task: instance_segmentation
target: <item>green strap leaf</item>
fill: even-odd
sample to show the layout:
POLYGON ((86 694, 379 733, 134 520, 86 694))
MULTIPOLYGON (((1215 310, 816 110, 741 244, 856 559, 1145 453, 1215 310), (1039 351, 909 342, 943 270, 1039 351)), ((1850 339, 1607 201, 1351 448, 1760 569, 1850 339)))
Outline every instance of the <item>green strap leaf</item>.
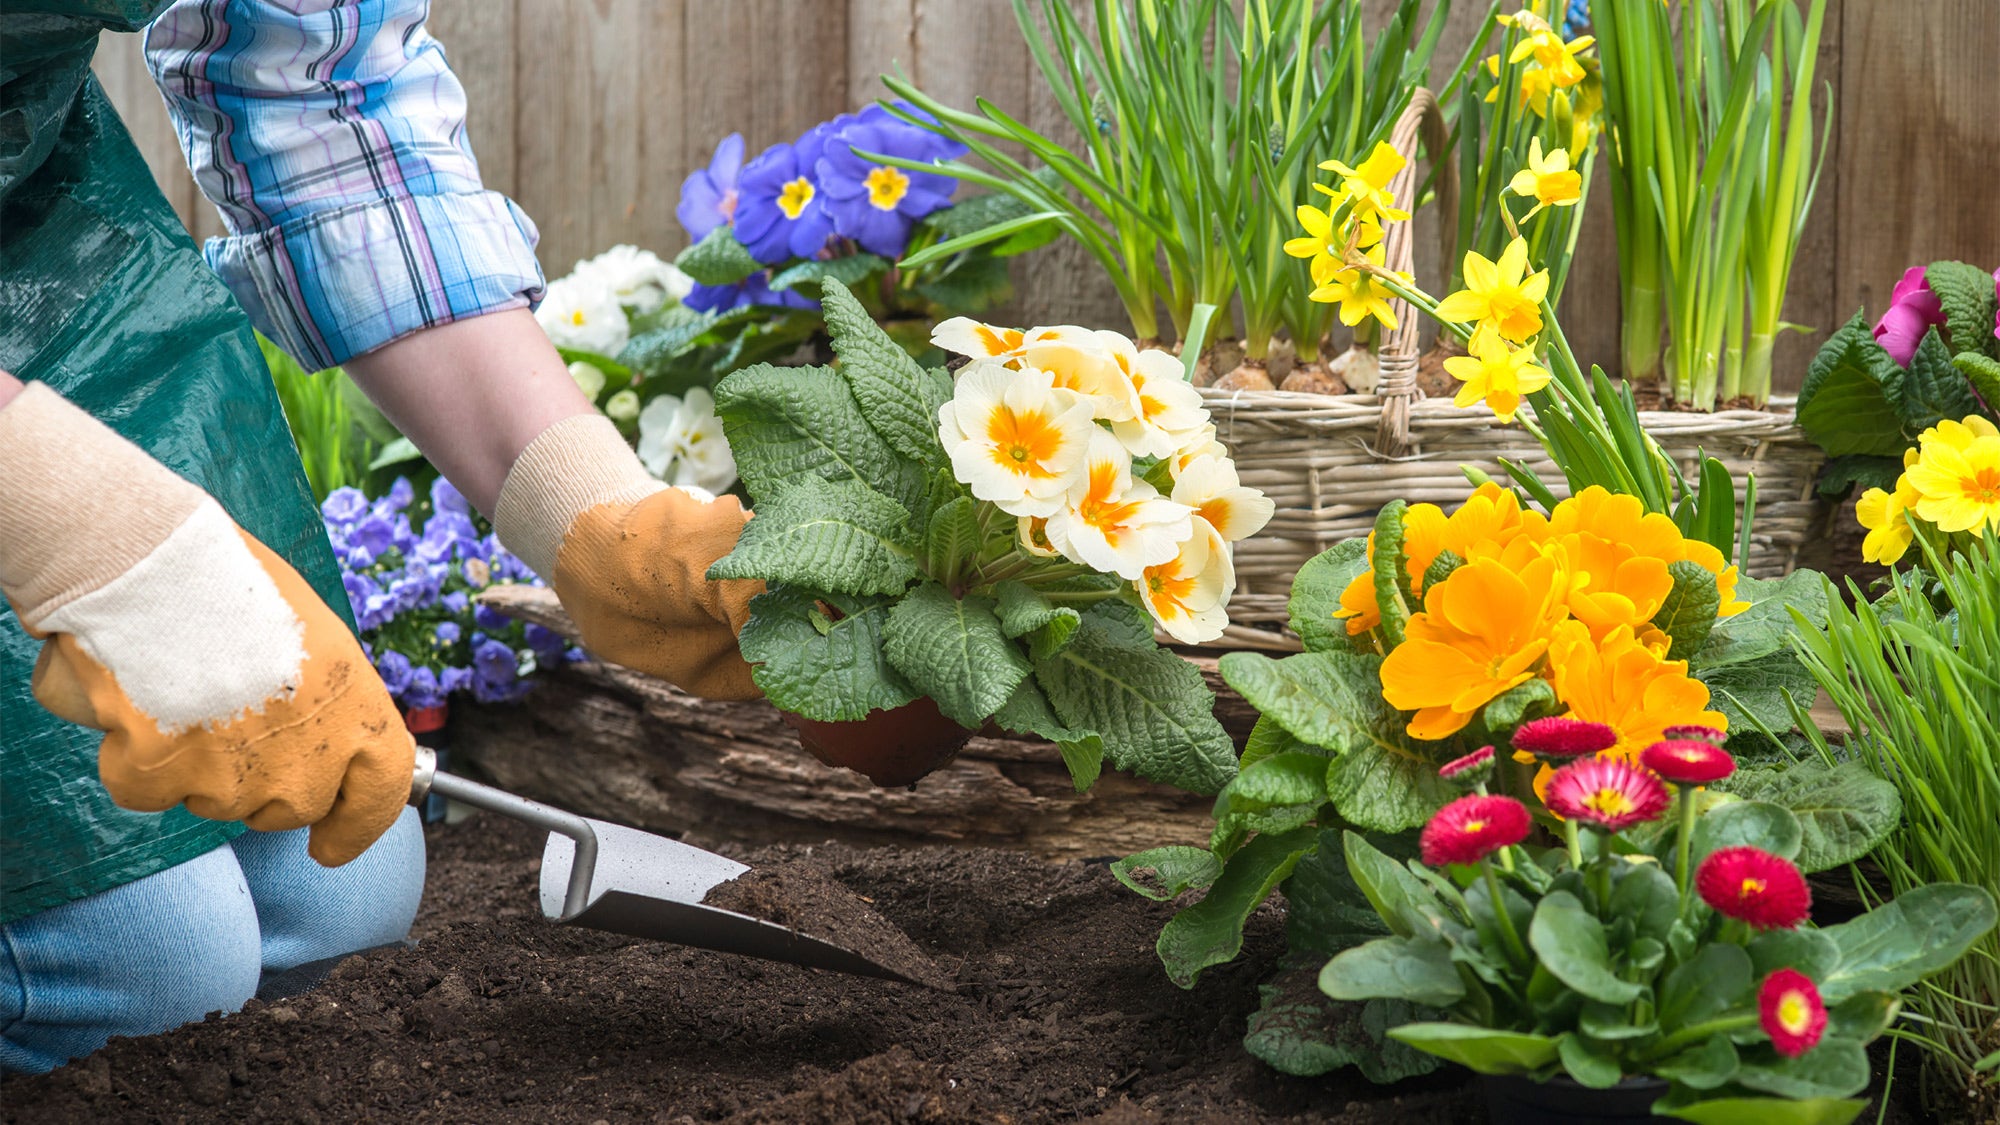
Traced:
POLYGON ((684 249, 673 263, 697 283, 713 286, 725 286, 737 284, 765 267, 734 236, 731 228, 725 224, 714 229, 700 241, 684 249))
POLYGON ((936 702, 941 712, 964 727, 976 729, 1005 704, 1031 668, 1015 643, 1005 636, 993 611, 992 599, 975 595, 956 598, 943 586, 931 581, 910 592, 890 611, 884 631, 885 650, 892 664, 915 687, 936 702))
POLYGON ((816 595, 802 589, 777 587, 755 597, 739 641, 744 658, 752 664, 753 679, 775 707, 822 721, 858 721, 872 711, 896 708, 917 699, 917 692, 890 666, 882 649, 882 629, 890 606, 886 601, 826 595, 824 600, 842 613, 837 621, 822 611, 816 595))
POLYGON ((793 584, 819 591, 860 595, 900 593, 918 574, 909 539, 906 511, 894 501, 855 481, 832 482, 808 475, 773 494, 759 506, 733 551, 708 569, 710 579, 761 579, 767 582, 793 584))
POLYGON ((1444 937, 1452 931, 1438 897, 1403 864, 1384 854, 1359 834, 1345 830, 1342 840, 1349 875, 1382 920, 1396 936, 1444 937))

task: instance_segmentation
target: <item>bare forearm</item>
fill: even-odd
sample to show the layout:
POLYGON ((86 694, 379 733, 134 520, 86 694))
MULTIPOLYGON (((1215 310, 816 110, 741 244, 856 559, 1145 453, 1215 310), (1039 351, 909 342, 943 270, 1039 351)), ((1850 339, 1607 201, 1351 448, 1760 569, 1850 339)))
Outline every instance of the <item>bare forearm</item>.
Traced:
POLYGON ((22 391, 23 385, 10 374, 4 371, 0 371, 0 408, 3 408, 22 391))
MULTIPOLYGON (((416 332, 347 362, 346 371, 378 407, 479 510, 491 515, 505 477, 520 452, 551 423, 594 409, 577 388, 559 356, 530 312, 520 309, 484 315, 416 332)), ((0 402, 7 393, 0 383, 0 402)))

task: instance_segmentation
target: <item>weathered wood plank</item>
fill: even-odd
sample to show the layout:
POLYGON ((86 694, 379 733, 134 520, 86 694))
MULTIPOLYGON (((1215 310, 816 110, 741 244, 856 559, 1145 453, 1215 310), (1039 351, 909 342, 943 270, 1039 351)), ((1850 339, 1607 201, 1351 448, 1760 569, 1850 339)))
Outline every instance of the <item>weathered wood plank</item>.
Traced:
POLYGON ((516 86, 517 54, 520 44, 518 10, 514 0, 433 0, 426 28, 445 47, 446 57, 465 90, 467 106, 466 129, 486 188, 511 195, 516 192, 517 168, 516 136, 524 100, 516 86))
POLYGON ((190 175, 161 95, 144 62, 142 35, 107 32, 100 35, 92 67, 96 76, 146 160, 159 187, 184 224, 192 226, 197 209, 211 210, 190 175))
POLYGON ((846 74, 849 106, 857 109, 887 94, 879 80, 880 75, 900 72, 906 76, 914 76, 916 63, 916 37, 915 0, 870 0, 864 3, 848 4, 846 74))

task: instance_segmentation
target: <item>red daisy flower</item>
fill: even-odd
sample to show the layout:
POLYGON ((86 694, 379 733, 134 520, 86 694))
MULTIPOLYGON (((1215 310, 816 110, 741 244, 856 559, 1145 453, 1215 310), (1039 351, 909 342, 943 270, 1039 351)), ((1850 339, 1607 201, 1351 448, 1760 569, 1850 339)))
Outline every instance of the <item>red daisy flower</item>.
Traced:
POLYGON ((1473 795, 1460 798, 1444 806, 1426 825, 1421 835, 1421 856, 1424 863, 1432 867, 1476 862, 1503 847, 1518 843, 1527 835, 1531 822, 1529 812, 1522 803, 1510 797, 1473 795))
POLYGON ((1495 749, 1489 745, 1445 764, 1437 770, 1439 777, 1463 789, 1472 789, 1488 780, 1494 771, 1495 749))
POLYGON ((1777 1051, 1788 1058, 1797 1058, 1813 1048, 1820 1041, 1828 1022, 1827 1012, 1814 981, 1794 969, 1782 968, 1771 973, 1762 984, 1759 994, 1760 1021, 1777 1051))
POLYGON ((1668 791, 1655 774, 1618 759, 1585 758, 1560 768, 1550 778, 1544 801, 1548 808, 1562 818, 1595 824, 1613 832, 1659 817, 1669 803, 1668 791))
POLYGON ((1670 726, 1662 731, 1662 739, 1670 741, 1695 740, 1709 742, 1716 745, 1723 745, 1728 737, 1726 732, 1710 726, 1699 724, 1670 726))
POLYGON ((1746 922, 1757 929, 1794 928, 1808 917, 1812 898, 1804 876, 1792 863, 1768 852, 1749 846, 1734 846, 1716 850, 1700 863, 1696 873, 1696 888, 1705 902, 1725 916, 1746 922))
POLYGON ((1669 782, 1679 785, 1705 785, 1727 777, 1735 771, 1735 760, 1724 748, 1708 740, 1662 740, 1649 746, 1641 753, 1640 762, 1669 782))
POLYGON ((1565 717, 1548 717, 1527 722, 1515 730, 1512 741, 1515 749, 1544 758, 1567 759, 1600 752, 1617 745, 1618 736, 1615 730, 1606 724, 1565 717))

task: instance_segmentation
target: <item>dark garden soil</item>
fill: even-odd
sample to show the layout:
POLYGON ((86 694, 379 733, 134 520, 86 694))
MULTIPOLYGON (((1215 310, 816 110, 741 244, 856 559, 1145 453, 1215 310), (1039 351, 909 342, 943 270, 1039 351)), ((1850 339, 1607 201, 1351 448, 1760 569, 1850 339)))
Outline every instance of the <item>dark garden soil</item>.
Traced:
MULTIPOLYGON (((867 898, 958 981, 955 993, 825 973, 552 926, 534 908, 539 836, 490 816, 432 831, 429 887, 413 948, 352 957, 315 991, 147 1039, 124 1040, 48 1076, 0 1083, 4 1119, 19 1122, 256 1121, 785 1123, 879 1125, 1092 1120, 1108 1124, 1338 1122, 1348 1125, 1453 1125, 1484 1120, 1474 1090, 1462 1075, 1447 1072, 1383 1089, 1348 1071, 1309 1081, 1282 1077, 1246 1055, 1239 1043, 1256 984, 1282 952, 1281 916, 1268 905, 1253 919, 1243 957, 1184 992, 1165 980, 1152 944, 1170 909, 1125 892, 1101 864, 1050 865, 1016 853, 940 848, 811 848, 812 866, 867 898)), ((751 849, 742 858, 767 864, 803 859, 808 848, 751 849)))

